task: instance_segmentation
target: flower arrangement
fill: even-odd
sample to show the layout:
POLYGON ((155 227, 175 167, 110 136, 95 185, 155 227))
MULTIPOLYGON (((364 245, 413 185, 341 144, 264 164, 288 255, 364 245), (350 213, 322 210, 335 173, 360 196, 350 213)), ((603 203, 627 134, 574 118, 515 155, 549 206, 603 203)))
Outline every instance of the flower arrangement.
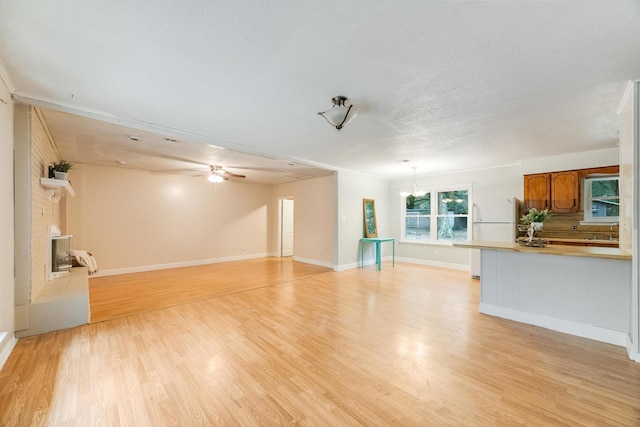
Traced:
POLYGON ((542 210, 538 210, 535 208, 530 208, 526 214, 521 217, 521 221, 522 221, 526 224, 543 222, 551 216, 551 212, 547 209, 542 210))

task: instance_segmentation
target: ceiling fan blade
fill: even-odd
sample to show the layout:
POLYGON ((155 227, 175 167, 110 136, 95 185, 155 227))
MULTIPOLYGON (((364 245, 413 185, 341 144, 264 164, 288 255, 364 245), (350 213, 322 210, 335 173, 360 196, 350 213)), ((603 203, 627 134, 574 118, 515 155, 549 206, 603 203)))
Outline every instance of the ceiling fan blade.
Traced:
POLYGON ((222 166, 211 166, 211 170, 212 172, 224 177, 229 177, 238 178, 242 179, 247 177, 244 175, 236 174, 226 169, 222 166))

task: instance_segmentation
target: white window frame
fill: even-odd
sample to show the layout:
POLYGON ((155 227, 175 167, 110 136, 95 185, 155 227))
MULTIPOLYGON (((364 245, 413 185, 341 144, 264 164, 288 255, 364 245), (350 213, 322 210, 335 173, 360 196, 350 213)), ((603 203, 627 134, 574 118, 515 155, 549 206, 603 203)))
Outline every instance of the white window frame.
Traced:
POLYGON ((472 226, 473 222, 472 215, 473 211, 472 192, 472 187, 464 184, 459 186, 437 187, 425 191, 425 195, 431 193, 429 220, 430 218, 430 238, 425 240, 419 239, 406 239, 406 196, 400 196, 401 206, 401 231, 400 242, 408 243, 446 245, 451 246, 454 241, 450 240, 438 240, 438 218, 445 217, 467 217, 467 240, 472 240, 472 226), (438 212, 438 194, 451 191, 467 191, 468 199, 468 207, 467 214, 447 215, 440 215, 438 212))
MULTIPOLYGON (((618 186, 620 186, 620 180, 619 173, 615 175, 600 175, 585 177, 583 184, 583 205, 584 219, 581 224, 599 223, 597 224, 608 223, 614 224, 619 222, 619 216, 600 217, 596 216, 592 216, 592 198, 590 181, 595 180, 618 180, 618 186)), ((621 197, 617 196, 618 203, 621 197)), ((611 199, 617 199, 612 197, 611 199)))

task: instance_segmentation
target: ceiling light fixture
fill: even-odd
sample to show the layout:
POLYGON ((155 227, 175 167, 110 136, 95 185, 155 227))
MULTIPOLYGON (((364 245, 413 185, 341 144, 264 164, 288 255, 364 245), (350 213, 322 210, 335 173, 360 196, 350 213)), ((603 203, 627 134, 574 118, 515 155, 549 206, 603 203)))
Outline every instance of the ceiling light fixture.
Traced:
POLYGON ((318 114, 324 117, 328 123, 335 127, 337 130, 341 130, 346 125, 355 117, 355 113, 349 117, 349 113, 354 105, 350 104, 348 107, 344 104, 348 103, 348 98, 344 96, 336 96, 332 98, 333 107, 323 112, 319 112, 318 114))
POLYGON ((416 178, 416 171, 417 167, 413 165, 412 170, 413 168, 413 174, 412 191, 410 192, 402 192, 399 194, 403 197, 407 197, 409 196, 420 197, 426 195, 426 191, 419 191, 417 187, 416 178))
POLYGON ((211 171, 208 176, 208 181, 215 183, 220 183, 224 181, 224 178, 220 175, 211 171))

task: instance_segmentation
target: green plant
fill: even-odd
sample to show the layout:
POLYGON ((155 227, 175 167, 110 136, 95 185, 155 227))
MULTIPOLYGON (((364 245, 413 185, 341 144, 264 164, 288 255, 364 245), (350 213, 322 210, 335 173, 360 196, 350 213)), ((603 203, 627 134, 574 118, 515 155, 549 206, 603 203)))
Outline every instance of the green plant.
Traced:
POLYGON ((530 208, 526 214, 521 217, 521 221, 525 223, 539 222, 543 222, 548 219, 551 215, 548 209, 540 210, 535 209, 537 208, 530 208))
POLYGON ((64 160, 60 160, 62 161, 53 164, 53 170, 59 172, 67 173, 73 166, 73 164, 64 160))

